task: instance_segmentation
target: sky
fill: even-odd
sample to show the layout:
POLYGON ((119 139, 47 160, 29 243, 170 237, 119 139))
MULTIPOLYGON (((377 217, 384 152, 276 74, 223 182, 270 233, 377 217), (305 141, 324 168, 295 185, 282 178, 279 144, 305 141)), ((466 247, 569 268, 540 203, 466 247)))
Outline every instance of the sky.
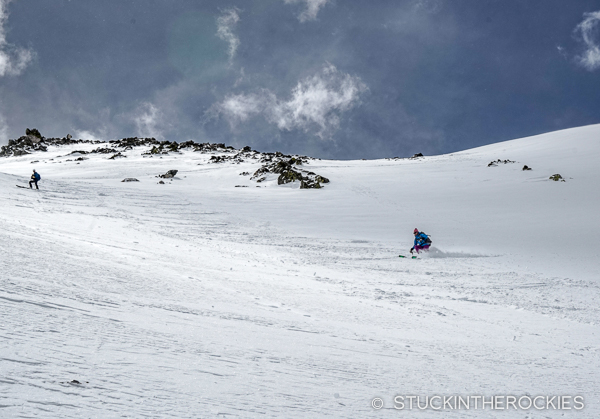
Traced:
POLYGON ((220 142, 235 146, 336 159, 406 157, 418 152, 434 155, 577 126, 600 123, 600 3, 584 0, 383 0, 377 2, 337 0, 0 0, 0 144, 25 134, 25 128, 38 128, 43 136, 108 139, 138 136, 174 141, 220 142))

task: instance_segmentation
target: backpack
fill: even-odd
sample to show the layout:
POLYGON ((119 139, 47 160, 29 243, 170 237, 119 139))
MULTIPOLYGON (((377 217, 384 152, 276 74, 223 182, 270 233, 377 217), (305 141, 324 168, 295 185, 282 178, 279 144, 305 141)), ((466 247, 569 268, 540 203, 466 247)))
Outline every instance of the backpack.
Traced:
POLYGON ((39 173, 36 172, 34 177, 36 181, 38 181, 41 179, 41 175, 40 177, 39 173))
POLYGON ((422 232, 421 233, 426 235, 427 237, 427 238, 423 240, 423 245, 431 245, 432 242, 430 238, 426 233, 422 232))

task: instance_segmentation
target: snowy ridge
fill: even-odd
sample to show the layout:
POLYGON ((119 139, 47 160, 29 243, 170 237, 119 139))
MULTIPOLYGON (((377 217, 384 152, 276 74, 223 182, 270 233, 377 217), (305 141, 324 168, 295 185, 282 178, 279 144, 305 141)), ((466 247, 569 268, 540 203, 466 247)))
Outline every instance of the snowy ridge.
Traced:
MULTIPOLYGON (((600 143, 600 126, 595 125, 491 145, 448 155, 403 160, 345 161, 310 160, 304 167, 332 180, 323 190, 299 190, 298 181, 279 186, 276 175, 258 184, 240 172, 254 173, 262 164, 251 160, 211 163, 212 154, 187 151, 144 157, 150 146, 121 151, 125 158, 85 154, 86 160, 75 161, 72 151, 102 147, 97 144, 70 144, 27 155, 0 159, 0 268, 1 276, 0 417, 262 417, 396 417, 400 414, 440 418, 436 411, 398 412, 391 407, 394 395, 481 394, 583 395, 586 406, 580 417, 600 416, 597 372, 600 368, 599 289, 600 224, 597 220, 600 143), (414 226, 432 235, 434 251, 416 260, 397 258, 411 247, 414 226), (39 191, 14 187, 26 183, 33 167, 42 175, 39 191), (161 185, 156 176, 174 168, 178 174, 161 185), (377 396, 385 400, 384 410, 372 410, 371 399, 377 396), (493 159, 516 161, 488 168, 493 159), (565 183, 547 179, 560 172, 565 183), (128 176, 140 182, 121 183, 128 176)), ((443 417, 523 417, 535 411, 444 411, 443 417)), ((544 417, 562 417, 563 412, 549 410, 544 417)))

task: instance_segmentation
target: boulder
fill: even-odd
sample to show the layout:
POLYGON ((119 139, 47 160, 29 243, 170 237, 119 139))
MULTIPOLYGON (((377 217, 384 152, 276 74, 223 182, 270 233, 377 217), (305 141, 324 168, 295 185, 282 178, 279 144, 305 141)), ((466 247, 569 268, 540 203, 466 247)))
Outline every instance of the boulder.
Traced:
POLYGON ((178 172, 178 170, 170 170, 164 174, 158 176, 161 178, 173 178, 178 172))
POLYGON ((286 184, 292 182, 298 181, 302 181, 303 178, 301 173, 291 169, 287 170, 285 170, 281 172, 280 176, 278 178, 278 185, 286 184))
POLYGON ((135 178, 126 178, 121 181, 122 182, 139 182, 139 180, 135 178))
POLYGON ((34 137, 40 140, 42 139, 42 136, 40 132, 35 128, 31 129, 27 128, 26 131, 26 136, 29 136, 34 137))

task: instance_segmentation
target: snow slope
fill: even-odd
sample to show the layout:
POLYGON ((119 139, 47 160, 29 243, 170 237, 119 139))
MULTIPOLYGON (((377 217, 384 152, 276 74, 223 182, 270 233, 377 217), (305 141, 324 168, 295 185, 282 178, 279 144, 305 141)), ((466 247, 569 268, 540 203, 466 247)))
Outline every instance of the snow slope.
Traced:
POLYGON ((596 417, 600 415, 599 243, 600 124, 511 141, 452 154, 415 159, 359 161, 311 161, 308 168, 332 180, 323 190, 299 190, 296 185, 278 186, 273 178, 259 185, 239 173, 256 171, 257 163, 209 163, 210 155, 191 152, 148 158, 140 148, 124 152, 127 158, 109 161, 106 155, 86 155, 90 159, 76 163, 68 153, 98 145, 69 145, 32 155, 0 159, 0 336, 0 417, 176 417, 181 418, 212 417, 463 417, 596 417), (524 410, 398 411, 393 408, 394 395, 582 395, 586 406, 583 411, 524 410), (414 226, 432 235, 435 250, 417 260, 397 258, 411 247, 414 226), (14 187, 27 181, 33 167, 42 175, 39 191, 14 187), (171 169, 180 170, 174 180, 159 184, 156 176, 171 169), (373 397, 381 397, 385 408, 375 411, 370 405, 373 397), (493 159, 517 161, 488 168, 493 159), (121 183, 124 177, 138 177, 139 183, 121 183), (559 172, 566 182, 547 180, 559 172))

